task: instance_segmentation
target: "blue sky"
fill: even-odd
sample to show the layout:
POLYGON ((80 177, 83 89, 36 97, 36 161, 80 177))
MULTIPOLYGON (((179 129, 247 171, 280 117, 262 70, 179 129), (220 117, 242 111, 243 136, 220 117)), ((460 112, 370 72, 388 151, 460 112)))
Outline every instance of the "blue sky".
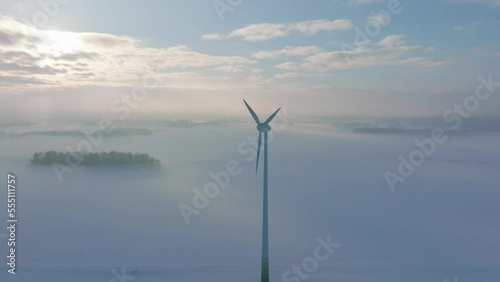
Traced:
MULTIPOLYGON (((155 71, 163 80, 155 88, 159 93, 187 91, 185 104, 196 91, 220 100, 225 98, 212 93, 230 92, 240 96, 254 96, 265 104, 289 99, 293 108, 305 103, 308 108, 330 115, 328 104, 335 103, 338 114, 438 115, 455 99, 459 99, 474 90, 478 76, 497 73, 500 56, 498 32, 500 25, 500 1, 494 0, 399 1, 393 0, 318 0, 310 1, 300 0, 267 2, 242 0, 172 1, 68 1, 3 1, 0 5, 0 31, 7 39, 16 30, 44 39, 32 50, 21 44, 5 46, 0 50, 25 52, 33 55, 31 63, 4 55, 0 89, 1 93, 36 93, 46 90, 74 93, 76 89, 85 93, 96 87, 105 93, 114 93, 120 88, 136 85, 145 71, 155 71), (49 14, 40 3, 56 3, 55 12, 41 24, 35 20, 42 13, 49 14), (51 66, 53 73, 29 73, 30 68, 51 66), (380 103, 379 110, 362 109, 365 103, 380 103), (364 43, 355 40, 360 29, 369 41, 364 43), (105 40, 109 45, 96 48, 93 40, 105 40), (365 28, 371 25, 379 28, 371 34, 367 33, 365 28), (398 7, 396 14, 387 7, 392 3, 398 7), (25 24, 35 25, 34 29, 26 31, 25 24), (64 60, 64 54, 71 55, 74 60, 64 60), (342 48, 346 43, 354 49, 348 50, 342 48), (390 103, 397 103, 393 107, 383 108, 390 103), (95 55, 75 57, 84 53, 95 55), (346 53, 352 61, 346 62, 346 53), (318 95, 310 100, 309 94, 318 95), (45 56, 52 60, 39 60, 45 56), (408 114, 409 107, 415 110, 408 114)), ((483 113, 491 115, 492 109, 485 108, 483 113)), ((98 99, 94 93, 84 95, 98 99)))

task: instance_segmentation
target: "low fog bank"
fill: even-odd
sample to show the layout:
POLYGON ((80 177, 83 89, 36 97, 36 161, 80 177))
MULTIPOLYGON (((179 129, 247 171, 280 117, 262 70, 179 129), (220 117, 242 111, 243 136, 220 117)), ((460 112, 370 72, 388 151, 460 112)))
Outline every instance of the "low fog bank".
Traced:
POLYGON ((500 101, 496 88, 488 97, 476 98, 475 91, 478 81, 467 82, 467 87, 456 89, 442 89, 422 86, 419 90, 407 87, 381 88, 376 86, 350 87, 343 85, 318 85, 312 87, 297 83, 291 83, 276 85, 255 84, 249 85, 238 85, 229 80, 227 84, 206 86, 201 86, 194 83, 189 88, 171 87, 146 88, 145 92, 138 91, 133 87, 82 86, 71 88, 36 89, 26 90, 20 89, 18 93, 11 93, 0 89, 0 120, 6 120, 25 117, 34 118, 81 117, 90 115, 111 116, 121 115, 127 107, 132 115, 156 115, 163 116, 174 115, 178 116, 206 114, 229 115, 243 115, 247 113, 242 103, 244 97, 258 113, 268 114, 278 107, 286 108, 290 114, 299 115, 330 116, 403 117, 440 117, 449 109, 456 111, 459 106, 473 112, 473 116, 499 116, 500 101))
MULTIPOLYGON (((141 151, 161 160, 165 167, 163 171, 99 168, 79 166, 64 175, 61 183, 51 167, 38 167, 29 164, 33 152, 41 150, 62 150, 69 145, 74 147, 81 139, 74 136, 47 136, 31 135, 21 138, 0 138, 0 146, 7 149, 0 159, 0 173, 15 172, 19 178, 19 218, 23 220, 19 233, 19 257, 23 258, 22 265, 99 265, 191 267, 196 266, 248 266, 259 272, 262 189, 262 174, 255 175, 255 128, 253 123, 225 126, 202 126, 153 134, 104 139, 97 151, 141 151), (209 174, 225 170, 229 161, 237 161, 241 170, 199 214, 192 215, 188 225, 178 208, 181 203, 192 205, 195 187, 201 190, 214 179, 209 174)), ((415 148, 414 137, 406 135, 369 135, 340 131, 329 125, 312 125, 296 124, 276 133, 270 145, 270 237, 272 264, 284 271, 293 264, 299 263, 313 251, 318 237, 331 236, 333 241, 342 245, 324 265, 362 265, 367 266, 394 265, 409 265, 439 269, 446 267, 474 269, 488 267, 498 261, 500 252, 498 218, 498 171, 500 167, 499 134, 450 138, 447 143, 436 147, 436 152, 392 193, 384 177, 384 171, 398 171, 398 155, 408 156, 415 148)), ((0 209, 6 209, 6 201, 1 201, 0 209)))
MULTIPOLYGON (((165 132, 169 130, 191 129, 197 127, 228 126, 255 123, 248 116, 240 115, 221 115, 209 114, 187 115, 162 115, 137 114, 123 119, 113 119, 108 116, 96 115, 87 115, 83 116, 71 115, 48 118, 35 118, 23 117, 0 120, 0 137, 20 138, 33 135, 54 136, 81 136, 88 132, 102 131, 103 137, 123 137, 135 135, 150 135, 165 132), (101 128, 103 123, 109 124, 105 130, 101 128)), ((299 124, 324 126, 343 131, 367 134, 414 134, 418 135, 429 134, 438 129, 451 134, 467 134, 495 132, 500 132, 500 117, 492 116, 484 116, 463 118, 458 115, 450 115, 445 118, 439 117, 394 118, 342 116, 320 116, 291 114, 285 109, 274 123, 277 127, 299 124)))

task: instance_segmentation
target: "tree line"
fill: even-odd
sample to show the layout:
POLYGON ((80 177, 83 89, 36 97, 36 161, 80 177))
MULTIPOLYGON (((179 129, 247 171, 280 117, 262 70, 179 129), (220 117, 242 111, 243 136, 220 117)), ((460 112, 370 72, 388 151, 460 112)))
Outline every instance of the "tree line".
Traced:
POLYGON ((94 166, 99 165, 160 165, 160 161, 152 157, 147 154, 141 153, 119 152, 115 151, 107 152, 75 152, 71 153, 67 152, 48 151, 46 152, 35 152, 30 162, 37 164, 51 164, 55 162, 63 163, 72 162, 77 162, 82 165, 94 166))

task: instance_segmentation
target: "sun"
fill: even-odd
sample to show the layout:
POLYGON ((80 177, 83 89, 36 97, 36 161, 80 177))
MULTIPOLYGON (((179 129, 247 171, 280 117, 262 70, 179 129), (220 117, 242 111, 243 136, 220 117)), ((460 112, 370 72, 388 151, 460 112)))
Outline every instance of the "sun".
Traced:
POLYGON ((63 54, 71 52, 78 49, 82 44, 81 40, 77 34, 69 32, 53 31, 45 31, 45 39, 43 43, 39 46, 42 51, 47 51, 51 53, 63 54))

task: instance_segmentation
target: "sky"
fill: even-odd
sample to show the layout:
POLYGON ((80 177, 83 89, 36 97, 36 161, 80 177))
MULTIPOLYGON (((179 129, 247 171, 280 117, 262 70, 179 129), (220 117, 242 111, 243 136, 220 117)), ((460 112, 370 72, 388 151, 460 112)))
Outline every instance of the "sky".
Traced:
MULTIPOLYGON (((442 0, 437 1, 385 0, 297 0, 268 2, 259 0, 149 1, 92 1, 65 0, 19 1, 7 0, 0 3, 0 98, 2 113, 48 114, 62 109, 66 111, 101 112, 109 110, 112 101, 124 93, 141 91, 147 94, 138 111, 161 113, 241 113, 241 98, 247 98, 268 111, 282 104, 297 113, 328 115, 405 116, 439 116, 454 103, 473 93, 480 76, 497 75, 500 58, 500 39, 496 35, 500 26, 500 0, 442 0)), ((499 99, 492 99, 479 109, 478 114, 491 115, 497 113, 499 99)))

